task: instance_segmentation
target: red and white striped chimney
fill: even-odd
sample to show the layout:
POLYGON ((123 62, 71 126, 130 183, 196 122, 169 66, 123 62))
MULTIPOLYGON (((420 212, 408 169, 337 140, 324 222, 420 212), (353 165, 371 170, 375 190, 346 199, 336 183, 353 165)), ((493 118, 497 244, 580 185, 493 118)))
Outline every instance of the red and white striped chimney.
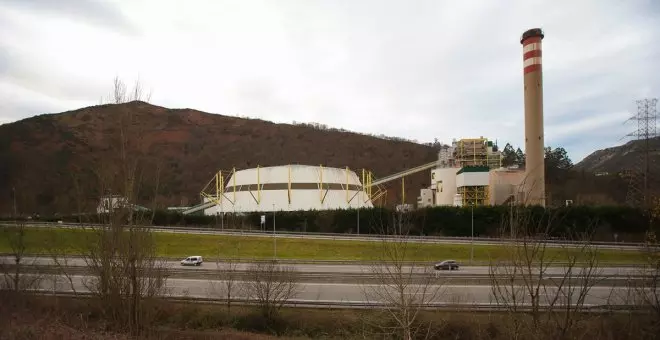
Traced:
POLYGON ((533 28, 523 33, 520 41, 523 46, 524 105, 525 111, 525 151, 526 157, 524 191, 526 204, 545 206, 545 179, 544 156, 543 95, 542 72, 542 40, 545 36, 540 28, 533 28))

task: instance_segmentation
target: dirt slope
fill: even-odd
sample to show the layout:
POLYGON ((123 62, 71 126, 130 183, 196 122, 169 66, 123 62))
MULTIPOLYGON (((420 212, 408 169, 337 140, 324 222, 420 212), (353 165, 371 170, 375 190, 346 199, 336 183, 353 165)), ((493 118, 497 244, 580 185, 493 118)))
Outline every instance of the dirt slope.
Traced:
MULTIPOLYGON (((207 113, 191 109, 169 109, 142 102, 133 102, 125 104, 94 106, 57 114, 46 114, 0 126, 0 214, 9 214, 13 208, 12 187, 15 191, 19 212, 32 213, 75 212, 72 178, 81 174, 91 175, 96 160, 110 148, 104 136, 118 133, 112 119, 121 112, 130 111, 139 123, 152 168, 159 164, 161 169, 161 184, 159 202, 161 206, 195 204, 199 199, 199 191, 218 169, 245 168, 260 166, 282 165, 291 163, 371 169, 380 177, 435 160, 437 156, 433 147, 404 141, 383 139, 349 132, 314 128, 309 126, 279 124, 253 119, 246 119, 207 113)), ((423 172, 409 178, 406 183, 406 199, 408 203, 414 203, 421 187, 429 184, 429 172, 423 172)), ((400 184, 392 184, 387 203, 400 201, 400 184)), ((94 188, 85 188, 84 196, 93 201, 98 195, 94 188)))

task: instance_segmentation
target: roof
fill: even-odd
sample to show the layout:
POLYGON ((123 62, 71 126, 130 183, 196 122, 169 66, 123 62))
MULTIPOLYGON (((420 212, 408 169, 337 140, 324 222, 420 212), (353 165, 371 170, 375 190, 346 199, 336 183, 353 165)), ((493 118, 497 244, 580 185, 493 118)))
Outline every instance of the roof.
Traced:
POLYGON ((456 173, 457 175, 462 173, 477 172, 489 172, 490 168, 487 166, 466 166, 462 168, 456 173))

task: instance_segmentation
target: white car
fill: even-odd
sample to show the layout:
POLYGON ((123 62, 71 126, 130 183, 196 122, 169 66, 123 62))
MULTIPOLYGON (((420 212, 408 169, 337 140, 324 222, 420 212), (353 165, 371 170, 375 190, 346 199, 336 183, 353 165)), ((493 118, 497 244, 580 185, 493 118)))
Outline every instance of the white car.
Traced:
POLYGON ((181 261, 181 265, 183 266, 188 265, 199 266, 203 263, 203 259, 202 256, 191 256, 181 261))

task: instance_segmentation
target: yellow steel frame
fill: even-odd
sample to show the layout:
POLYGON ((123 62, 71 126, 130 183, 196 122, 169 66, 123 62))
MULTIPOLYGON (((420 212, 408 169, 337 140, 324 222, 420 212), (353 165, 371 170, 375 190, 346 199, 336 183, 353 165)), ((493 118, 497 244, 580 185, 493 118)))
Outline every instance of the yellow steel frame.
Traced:
POLYGON ((373 172, 363 169, 362 168, 363 185, 364 191, 366 195, 367 199, 365 203, 369 200, 373 203, 384 195, 386 194, 386 190, 385 190, 379 185, 373 186, 374 177, 373 172), (376 186, 376 192, 372 189, 376 186))
POLYGON ((260 167, 261 166, 257 165, 257 197, 255 197, 251 190, 248 191, 258 205, 262 204, 261 203, 261 193, 262 185, 260 182, 260 167))
POLYGON ((233 195, 232 200, 226 195, 225 189, 225 181, 229 178, 224 175, 222 171, 218 171, 213 177, 206 185, 200 193, 201 197, 213 202, 217 205, 222 206, 223 202, 223 198, 233 205, 236 200, 236 195, 235 176, 233 176, 235 173, 235 167, 230 173, 229 171, 229 176, 233 177, 234 182, 233 191, 233 195), (207 190, 209 190, 212 183, 214 183, 215 191, 214 193, 208 193, 207 190))
POLYGON ((405 177, 402 177, 402 205, 405 204, 405 177))
POLYGON ((461 195, 462 205, 465 206, 480 206, 487 205, 489 201, 489 193, 488 186, 465 186, 457 188, 457 193, 461 195))
POLYGON ((349 169, 347 166, 345 169, 345 176, 346 178, 345 187, 346 201, 349 202, 349 194, 348 190, 349 184, 349 169))
POLYGON ((486 164, 488 164, 487 158, 488 154, 486 150, 484 155, 477 152, 477 145, 482 145, 487 142, 487 138, 481 138, 461 139, 458 144, 459 144, 459 153, 458 157, 456 157, 460 167, 462 167, 467 165, 466 153, 470 144, 472 147, 472 161, 473 165, 483 164, 485 160, 486 164), (479 153, 480 157, 476 158, 479 153), (484 156, 487 159, 483 159, 484 156))
POLYGON ((291 193, 291 165, 289 165, 288 168, 288 185, 287 189, 288 201, 289 206, 291 203, 292 198, 291 193))

